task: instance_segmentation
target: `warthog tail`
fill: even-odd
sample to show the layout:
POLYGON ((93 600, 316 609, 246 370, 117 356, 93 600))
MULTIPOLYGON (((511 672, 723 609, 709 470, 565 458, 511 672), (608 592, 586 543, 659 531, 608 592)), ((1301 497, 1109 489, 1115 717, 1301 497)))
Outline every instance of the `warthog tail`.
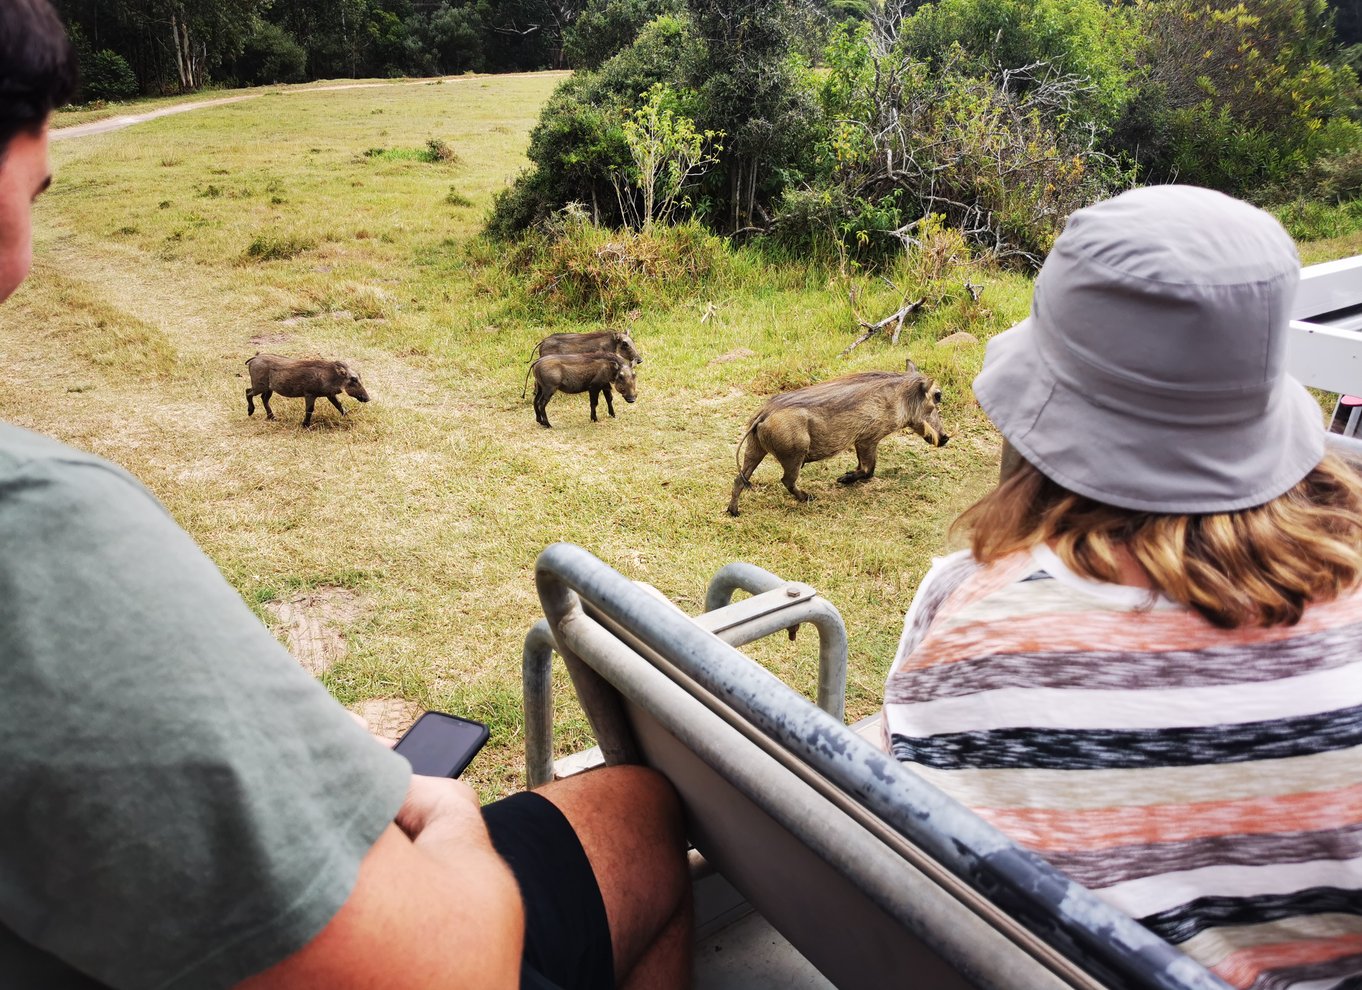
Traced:
POLYGON ((742 449, 760 422, 760 417, 754 417, 741 437, 735 451, 735 463, 739 477, 746 488, 751 488, 752 486, 749 478, 742 473, 742 449))
POLYGON ((532 348, 529 357, 529 366, 527 370, 525 381, 522 388, 522 400, 526 397, 529 379, 532 372, 533 366, 537 359, 537 355, 547 337, 540 339, 532 348))

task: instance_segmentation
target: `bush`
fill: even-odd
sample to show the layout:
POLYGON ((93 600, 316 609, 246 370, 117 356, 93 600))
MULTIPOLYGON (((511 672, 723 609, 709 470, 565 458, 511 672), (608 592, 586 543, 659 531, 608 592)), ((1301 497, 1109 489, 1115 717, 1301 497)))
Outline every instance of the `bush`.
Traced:
POLYGON ((968 74, 970 57, 956 45, 934 64, 878 49, 865 32, 845 36, 829 50, 830 67, 819 98, 828 123, 818 149, 818 175, 805 194, 787 198, 777 228, 791 242, 830 233, 841 249, 871 260, 921 245, 924 228, 943 222, 963 234, 973 247, 1038 266, 1070 213, 1126 184, 1128 179, 1110 158, 1065 132, 1050 111, 1059 103, 1046 82, 1018 95, 994 77, 968 74))
POLYGON ((693 222, 639 231, 613 231, 594 225, 580 207, 569 207, 540 224, 511 258, 511 266, 528 276, 533 294, 543 298, 559 311, 566 310, 610 320, 646 303, 666 305, 677 290, 688 291, 727 266, 728 253, 724 242, 693 222))
POLYGON ((615 55, 632 45, 647 24, 662 15, 679 16, 684 10, 683 0, 588 0, 583 9, 563 33, 564 58, 569 66, 578 70, 596 70, 615 55))
POLYGON ((1142 165, 1146 181, 1177 181, 1208 186, 1261 201, 1295 193, 1321 160, 1346 152, 1362 135, 1349 119, 1357 106, 1357 76, 1334 49, 1325 0, 1248 0, 1223 9, 1199 0, 1137 0, 1132 11, 1140 36, 1139 59, 1145 74, 1133 104, 1139 111, 1124 121, 1116 142, 1142 165))
POLYGON ((261 262, 279 260, 287 260, 316 247, 316 241, 312 238, 295 235, 261 235, 253 240, 247 249, 245 254, 248 259, 261 262))
POLYGON ((1346 236, 1362 230, 1362 200, 1355 199, 1341 203, 1333 204, 1301 199, 1276 209, 1276 214, 1291 236, 1299 241, 1307 241, 1346 236))
POLYGON ((235 61, 235 74, 242 83, 248 85, 300 82, 306 78, 307 53, 294 37, 282 27, 261 19, 245 40, 242 52, 235 61))
POLYGON ((139 87, 135 76, 126 60, 115 52, 106 49, 91 54, 81 68, 83 98, 88 101, 116 101, 128 99, 139 94, 139 87))
POLYGON ((952 67, 969 75, 988 77, 1012 91, 1024 94, 1046 78, 1071 75, 1075 84, 1067 106, 1057 108, 1057 123, 1068 128, 1096 127, 1105 133, 1115 124, 1131 94, 1128 84, 1133 68, 1134 37, 1127 13, 1121 5, 1095 0, 940 0, 922 7, 901 26, 898 50, 941 70, 943 57, 956 45, 965 57, 952 67), (1018 74, 1018 70, 1039 63, 1045 66, 1018 74))
POLYGON ((609 60, 598 72, 578 72, 552 94, 531 134, 528 156, 533 165, 518 177, 512 187, 496 196, 486 232, 497 239, 507 239, 545 220, 571 202, 581 202, 589 208, 593 222, 615 226, 623 222, 613 178, 633 166, 622 125, 653 85, 673 77, 679 54, 689 42, 685 24, 673 18, 661 18, 649 25, 632 46, 609 60))

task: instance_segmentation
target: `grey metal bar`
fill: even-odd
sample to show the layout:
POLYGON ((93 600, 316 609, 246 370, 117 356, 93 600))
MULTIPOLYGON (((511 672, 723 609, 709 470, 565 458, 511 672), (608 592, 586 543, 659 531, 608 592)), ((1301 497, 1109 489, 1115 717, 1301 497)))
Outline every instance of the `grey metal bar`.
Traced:
POLYGON ((529 788, 536 788, 550 782, 553 776, 552 730, 552 660, 555 644, 547 619, 542 619, 534 623, 524 641, 522 673, 524 701, 526 745, 526 771, 529 788))
POLYGON ((789 598, 785 589, 809 587, 782 583, 781 587, 697 617, 693 621, 699 626, 712 632, 729 645, 740 646, 802 623, 813 625, 819 636, 819 672, 817 696, 817 706, 840 722, 845 722, 845 693, 848 657, 847 634, 840 614, 832 603, 821 597, 789 598), (726 624, 725 614, 766 597, 785 598, 789 604, 777 610, 756 608, 741 624, 726 624))
MULTIPOLYGON (((617 693, 604 679, 570 650, 564 648, 555 634, 556 651, 562 656, 607 764, 639 763, 638 753, 617 693)), ((577 596, 567 585, 537 571, 536 582, 539 597, 551 630, 554 628, 553 617, 566 614, 574 608, 580 608, 577 596)), ((686 616, 678 611, 675 618, 687 622, 686 616)), ((646 594, 635 587, 639 595, 646 594)))
MULTIPOLYGON (((845 702, 848 655, 848 643, 845 625, 836 607, 820 598, 828 607, 806 620, 813 625, 819 636, 819 676, 817 705, 839 721, 845 722, 845 702)), ((807 585, 786 581, 758 566, 743 562, 733 562, 720 569, 707 587, 705 603, 706 615, 695 620, 708 628, 715 628, 704 621, 710 615, 734 607, 730 602, 735 591, 744 590, 756 597, 772 594, 779 589, 796 589, 791 597, 797 599, 812 588, 807 585)), ((785 626, 778 626, 744 640, 730 639, 717 629, 713 630, 732 645, 741 645, 782 628, 795 629, 799 622, 787 622, 785 626)))
MULTIPOLYGON (((542 552, 536 563, 536 583, 551 626, 579 604, 569 588, 586 596, 593 607, 719 698, 758 729, 794 753, 885 822, 1060 950, 1115 985, 1185 990, 1226 990, 1227 985, 1196 963, 980 819, 819 709, 809 705, 771 674, 697 626, 683 614, 656 606, 648 595, 579 547, 559 542, 542 552)), ((628 732, 615 695, 615 711, 602 720, 628 732)), ((576 666, 569 667, 578 685, 576 666)))
POLYGON ((876 839, 821 802, 810 802, 806 785, 775 760, 752 761, 739 758, 746 742, 735 729, 688 694, 673 690, 667 677, 587 615, 576 601, 564 611, 549 612, 561 641, 574 655, 586 654, 643 709, 664 724, 678 740, 713 766, 719 766, 741 793, 759 802, 777 821, 845 875, 853 877, 868 898, 930 944, 948 963, 969 976, 976 985, 995 990, 1043 987, 1056 988, 1066 985, 1034 958, 1020 954, 1015 944, 960 901, 942 895, 934 883, 876 839))
MULTIPOLYGON (((845 692, 848 650, 846 628, 836 608, 808 585, 785 581, 756 566, 739 562, 722 568, 708 586, 706 604, 717 606, 693 620, 736 647, 806 622, 814 627, 819 637, 819 671, 817 705, 840 721, 845 721, 845 692), (734 590, 752 591, 753 597, 729 605, 734 590)), ((553 779, 554 763, 552 748, 552 655, 556 647, 548 622, 540 619, 528 632, 524 641, 522 672, 526 731, 526 774, 529 788, 540 787, 553 779)))
POLYGON ((705 611, 710 613, 729 605, 736 590, 744 590, 754 595, 772 590, 785 584, 784 580, 758 566, 743 562, 733 562, 720 569, 711 580, 706 592, 705 611))
POLYGON ((1362 439, 1354 436, 1348 436, 1326 431, 1325 436, 1326 450, 1352 460, 1362 460, 1362 439))

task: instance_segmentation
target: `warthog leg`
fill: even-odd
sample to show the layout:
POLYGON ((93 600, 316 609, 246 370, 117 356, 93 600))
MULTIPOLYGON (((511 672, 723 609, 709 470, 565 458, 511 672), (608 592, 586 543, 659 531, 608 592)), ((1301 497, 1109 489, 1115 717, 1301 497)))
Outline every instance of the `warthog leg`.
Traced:
POLYGON ((259 394, 261 403, 267 414, 267 420, 275 420, 269 401, 273 393, 270 389, 264 389, 259 394))
POLYGON ((765 457, 767 452, 761 445, 754 433, 748 437, 739 474, 736 476, 728 509, 729 515, 739 516, 738 504, 739 496, 743 489, 750 486, 750 480, 754 471, 765 457))
POLYGON ((806 502, 811 500, 813 496, 798 488, 797 481, 807 450, 798 450, 776 455, 784 470, 782 480, 786 488, 795 499, 800 502, 806 502))
POLYGON ((608 383, 603 387, 603 392, 607 407, 608 415, 612 418, 616 418, 612 400, 613 396, 611 387, 608 383))
POLYGON ((327 395, 326 397, 329 401, 338 411, 344 417, 345 412, 341 404, 338 400, 338 397, 334 395, 327 395))
POLYGON ((878 440, 862 440, 856 444, 858 461, 856 469, 848 472, 838 478, 838 482, 845 485, 868 480, 873 477, 876 468, 878 440))
POLYGON ((546 406, 553 393, 536 382, 534 405, 537 422, 545 428, 551 428, 551 423, 547 420, 546 406))
POLYGON ((247 388, 245 393, 248 412, 248 416, 253 416, 255 410, 255 406, 253 398, 254 392, 253 388, 247 388))
POLYGON ((590 402, 590 418, 593 423, 598 421, 597 415, 598 401, 601 393, 601 389, 593 387, 588 389, 590 402))
POLYGON ((316 396, 308 393, 305 397, 305 416, 302 423, 303 428, 309 427, 314 411, 316 396))

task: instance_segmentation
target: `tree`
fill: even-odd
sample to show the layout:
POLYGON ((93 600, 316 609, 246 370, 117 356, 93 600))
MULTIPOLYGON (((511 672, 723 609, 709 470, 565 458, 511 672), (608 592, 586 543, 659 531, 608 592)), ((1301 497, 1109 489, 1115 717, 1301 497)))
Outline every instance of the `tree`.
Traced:
POLYGON ((720 193, 730 232, 767 229, 770 218, 766 208, 785 185, 780 171, 798 162, 814 112, 806 90, 798 83, 791 64, 794 18, 790 0, 687 0, 700 55, 690 74, 699 88, 702 124, 707 129, 728 135, 723 159, 728 187, 720 193))
POLYGON ((646 102, 623 123, 622 132, 634 163, 631 179, 642 195, 642 206, 636 210, 617 184, 622 213, 627 217, 636 211, 635 225, 644 229, 651 227, 655 220, 669 221, 682 190, 718 161, 716 154, 723 149, 717 142, 723 136, 713 131, 697 131, 693 120, 675 111, 676 95, 666 84, 658 83, 649 90, 646 102))
POLYGON ((563 35, 564 61, 574 69, 597 69, 609 59, 632 44, 647 24, 659 16, 680 14, 684 8, 683 0, 588 0, 583 9, 563 35))

